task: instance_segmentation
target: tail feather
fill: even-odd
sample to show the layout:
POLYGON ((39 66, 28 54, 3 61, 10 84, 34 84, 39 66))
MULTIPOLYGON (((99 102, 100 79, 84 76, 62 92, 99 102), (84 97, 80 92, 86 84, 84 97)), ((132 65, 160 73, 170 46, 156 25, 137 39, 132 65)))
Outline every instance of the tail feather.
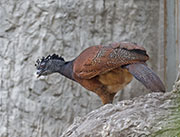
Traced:
POLYGON ((148 68, 146 64, 138 63, 136 64, 130 64, 126 66, 125 66, 132 75, 144 85, 144 86, 152 91, 159 92, 165 92, 165 87, 164 85, 158 76, 149 68, 148 68))

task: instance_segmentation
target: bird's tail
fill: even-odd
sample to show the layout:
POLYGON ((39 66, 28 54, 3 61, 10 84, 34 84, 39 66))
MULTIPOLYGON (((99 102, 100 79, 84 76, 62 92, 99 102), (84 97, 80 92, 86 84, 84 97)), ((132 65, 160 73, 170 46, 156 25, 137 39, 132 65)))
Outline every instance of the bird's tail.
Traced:
POLYGON ((138 80, 142 83, 144 84, 144 86, 152 91, 159 92, 165 92, 165 87, 164 85, 158 76, 145 64, 139 63, 135 63, 137 64, 130 64, 124 67, 127 68, 130 73, 138 80))

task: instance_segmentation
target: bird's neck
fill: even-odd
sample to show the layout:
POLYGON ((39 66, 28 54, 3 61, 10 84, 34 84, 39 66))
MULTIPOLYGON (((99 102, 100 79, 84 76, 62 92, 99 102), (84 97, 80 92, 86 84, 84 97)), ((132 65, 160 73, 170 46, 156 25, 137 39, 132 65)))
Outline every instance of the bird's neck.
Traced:
POLYGON ((72 80, 74 80, 73 75, 73 61, 67 61, 69 62, 64 62, 64 65, 60 64, 57 63, 56 68, 55 67, 56 72, 57 72, 72 80))

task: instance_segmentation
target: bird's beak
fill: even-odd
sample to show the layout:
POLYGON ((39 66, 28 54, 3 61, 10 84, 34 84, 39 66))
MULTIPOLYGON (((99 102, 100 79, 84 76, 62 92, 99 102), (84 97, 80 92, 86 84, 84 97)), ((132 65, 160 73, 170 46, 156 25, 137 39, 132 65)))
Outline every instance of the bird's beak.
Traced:
POLYGON ((37 70, 37 71, 36 75, 37 73, 37 77, 38 79, 41 75, 41 71, 39 70, 37 70))
POLYGON ((37 79, 38 78, 42 75, 37 75, 37 79))

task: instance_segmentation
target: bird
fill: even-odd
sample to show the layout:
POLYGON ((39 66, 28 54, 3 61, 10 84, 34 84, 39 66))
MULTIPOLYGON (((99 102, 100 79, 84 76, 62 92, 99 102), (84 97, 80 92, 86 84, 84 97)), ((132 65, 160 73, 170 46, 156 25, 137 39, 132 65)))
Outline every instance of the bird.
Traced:
POLYGON ((151 90, 153 92, 165 92, 165 87, 163 83, 160 79, 151 68, 149 68, 146 62, 149 58, 148 54, 144 48, 135 43, 122 41, 120 42, 113 43, 106 45, 99 45, 91 46, 82 51, 77 57, 69 61, 65 61, 63 57, 56 54, 48 55, 47 57, 43 57, 37 60, 35 64, 37 71, 37 77, 49 75, 55 73, 59 73, 64 76, 78 83, 86 89, 95 93, 99 96, 101 100, 104 105, 113 102, 113 99, 116 93, 124 88, 128 84, 132 81, 133 77, 134 77, 143 84, 146 88, 151 90))

